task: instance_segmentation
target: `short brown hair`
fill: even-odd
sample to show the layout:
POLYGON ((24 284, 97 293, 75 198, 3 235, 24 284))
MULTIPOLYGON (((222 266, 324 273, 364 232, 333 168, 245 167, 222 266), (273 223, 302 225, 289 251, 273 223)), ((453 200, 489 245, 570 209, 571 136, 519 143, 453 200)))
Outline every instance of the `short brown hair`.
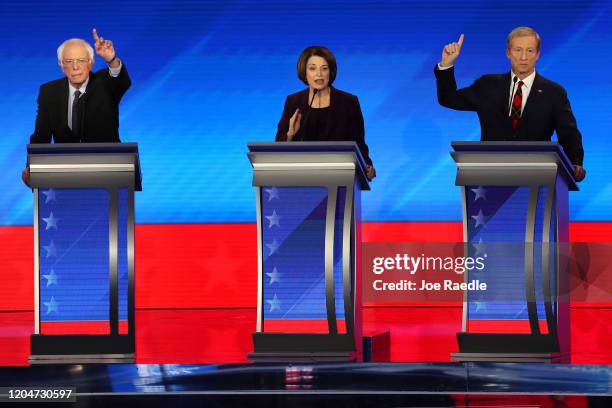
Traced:
POLYGON ((331 85, 335 80, 337 71, 337 66, 335 57, 329 49, 323 46, 309 46, 303 50, 298 59, 297 66, 297 70, 298 78, 307 85, 306 73, 307 63, 308 59, 313 56, 318 56, 326 60, 329 68, 330 74, 329 84, 331 85))
POLYGON ((541 40, 539 34, 531 27, 522 26, 514 29, 508 34, 507 39, 507 48, 510 49, 511 40, 517 37, 532 36, 536 38, 537 44, 537 51, 539 52, 541 48, 541 40))

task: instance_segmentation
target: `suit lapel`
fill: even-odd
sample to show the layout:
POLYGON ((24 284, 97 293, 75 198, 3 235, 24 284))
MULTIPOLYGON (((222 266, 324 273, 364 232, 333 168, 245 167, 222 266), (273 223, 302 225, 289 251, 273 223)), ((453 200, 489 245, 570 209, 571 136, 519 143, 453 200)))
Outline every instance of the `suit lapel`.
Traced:
POLYGON ((511 126, 511 122, 509 117, 510 103, 511 77, 511 73, 509 72, 506 74, 501 76, 501 79, 499 83, 498 96, 499 99, 498 104, 502 119, 508 126, 511 126))
POLYGON ((66 78, 62 83, 61 89, 58 95, 59 98, 57 103, 58 103, 60 115, 59 121, 61 129, 69 130, 67 121, 68 115, 67 109, 69 97, 69 90, 68 81, 66 78))
POLYGON ((539 74, 536 73, 532 86, 523 111, 521 117, 521 125, 527 121, 534 111, 534 106, 537 107, 541 94, 541 82, 539 74))

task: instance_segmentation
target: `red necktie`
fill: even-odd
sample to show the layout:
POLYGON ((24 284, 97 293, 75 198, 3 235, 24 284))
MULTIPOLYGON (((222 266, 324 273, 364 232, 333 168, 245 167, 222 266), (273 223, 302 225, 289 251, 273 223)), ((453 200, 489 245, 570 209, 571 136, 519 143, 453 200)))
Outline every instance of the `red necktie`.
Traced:
POLYGON ((512 101, 510 117, 513 129, 517 129, 519 125, 521 117, 522 99, 522 89, 523 81, 519 81, 518 86, 515 93, 512 101))

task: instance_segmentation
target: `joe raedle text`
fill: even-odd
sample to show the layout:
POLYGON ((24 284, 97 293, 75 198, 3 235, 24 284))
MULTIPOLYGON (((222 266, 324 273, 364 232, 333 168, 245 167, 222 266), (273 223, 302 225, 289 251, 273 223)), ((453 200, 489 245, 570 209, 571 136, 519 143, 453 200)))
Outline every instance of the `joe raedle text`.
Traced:
POLYGON ((377 279, 373 281, 373 289, 377 291, 467 291, 487 291, 487 284, 477 279, 466 282, 456 282, 449 279, 445 279, 441 282, 431 282, 423 279, 419 282, 404 279, 392 282, 386 282, 381 279, 377 279))

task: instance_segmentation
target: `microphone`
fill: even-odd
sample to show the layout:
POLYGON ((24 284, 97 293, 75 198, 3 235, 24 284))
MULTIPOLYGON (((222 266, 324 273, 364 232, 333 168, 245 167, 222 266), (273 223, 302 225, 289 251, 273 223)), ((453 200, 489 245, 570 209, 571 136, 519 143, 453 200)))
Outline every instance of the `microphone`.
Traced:
POLYGON ((305 132, 305 126, 307 122, 308 116, 311 110, 311 107, 314 101, 314 99, 317 94, 319 90, 317 89, 313 89, 313 94, 312 98, 309 103, 308 106, 307 110, 304 116, 304 120, 302 122, 300 126, 300 130, 302 134, 302 136, 300 140, 303 141, 305 132))
POLYGON ((518 78, 517 76, 514 76, 513 81, 512 89, 511 91, 509 105, 508 109, 509 113, 509 117, 511 114, 512 105, 514 94, 515 86, 517 82, 518 78))

